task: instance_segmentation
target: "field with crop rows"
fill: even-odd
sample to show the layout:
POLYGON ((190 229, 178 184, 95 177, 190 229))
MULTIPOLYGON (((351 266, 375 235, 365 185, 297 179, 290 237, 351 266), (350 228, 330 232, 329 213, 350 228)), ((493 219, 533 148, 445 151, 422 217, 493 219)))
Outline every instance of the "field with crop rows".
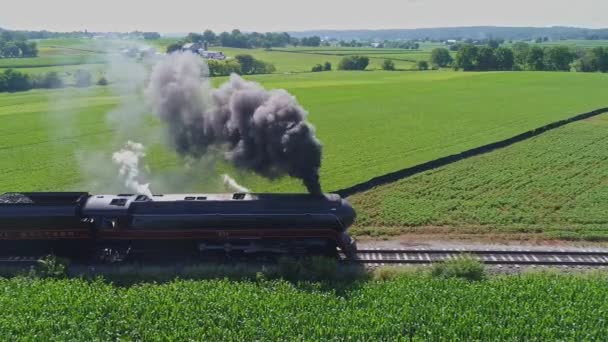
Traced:
POLYGON ((34 58, 0 58, 0 72, 6 69, 12 68, 31 75, 40 75, 49 72, 57 72, 67 85, 73 83, 73 72, 80 69, 91 71, 95 80, 108 69, 107 64, 109 60, 108 52, 115 53, 120 46, 125 46, 131 43, 118 41, 100 41, 89 39, 46 39, 37 41, 39 52, 39 56, 34 58))
MULTIPOLYGON (((538 126, 606 105, 605 88, 608 84, 608 76, 600 74, 543 73, 369 72, 338 72, 288 75, 270 75, 251 77, 269 88, 285 88, 294 94, 308 111, 325 149, 321 177, 325 191, 334 191, 369 179, 376 176, 509 137, 538 126)), ((63 190, 85 188, 91 191, 106 191, 113 189, 86 180, 87 158, 99 151, 108 161, 110 154, 129 139, 143 142, 150 148, 147 160, 152 173, 162 173, 177 166, 175 155, 163 148, 164 137, 155 120, 145 115, 143 121, 119 119, 145 110, 145 106, 136 100, 136 95, 121 92, 122 88, 93 88, 87 89, 69 89, 8 94, 0 94, 0 168, 3 172, 0 182, 0 191, 19 190, 63 190)), ((234 173, 239 181, 257 191, 303 191, 297 181, 288 179, 272 182, 248 174, 234 173)), ((203 191, 201 184, 189 184, 190 188, 160 188, 155 191, 203 191)), ((108 166, 108 177, 114 179, 114 170, 108 166)), ((194 178, 205 179, 202 173, 194 178)), ((217 85, 224 79, 214 79, 217 85)), ((96 182, 104 177, 94 176, 96 182)))
POLYGON ((95 64, 104 62, 103 56, 99 56, 88 54, 77 54, 73 55, 66 55, 48 56, 32 58, 4 58, 0 59, 0 68, 29 68, 55 66, 71 65, 86 64, 95 64))
POLYGON ((270 51, 289 52, 307 54, 312 54, 336 56, 351 56, 356 55, 367 56, 371 58, 391 58, 409 61, 429 60, 431 54, 430 51, 398 49, 360 48, 338 48, 320 47, 318 48, 274 48, 270 51))
POLYGON ((83 280, 62 280, 0 279, 0 340, 24 339, 114 340, 119 339, 150 340, 211 340, 234 341, 267 340, 525 340, 600 340, 606 337, 608 308, 608 278, 598 275, 529 275, 494 278, 479 282, 450 279, 438 279, 420 275, 410 275, 395 280, 355 283, 338 292, 313 284, 295 286, 283 281, 235 282, 224 280, 202 281, 177 281, 161 285, 145 284, 120 288, 99 281, 90 283, 83 280))
POLYGON ((541 233, 545 236, 571 239, 608 240, 608 114, 574 123, 506 148, 462 161, 356 195, 351 198, 359 214, 359 225, 377 227, 379 232, 388 227, 409 227, 404 230, 424 231, 426 226, 433 230, 475 233, 491 232, 516 233, 541 233))
MULTIPOLYGON (((233 57, 239 54, 249 54, 257 58, 275 65, 276 69, 276 73, 294 73, 309 72, 314 65, 318 64, 322 64, 327 61, 331 63, 334 70, 337 69, 339 61, 345 56, 328 52, 322 50, 317 53, 301 52, 297 50, 274 50, 252 49, 222 48, 217 48, 228 56, 233 57)), ((368 55, 365 51, 358 53, 352 51, 344 55, 354 54, 370 56, 370 63, 367 70, 380 70, 384 58, 373 58, 371 54, 368 55)), ((408 59, 395 57, 395 67, 399 69, 411 69, 414 65, 413 59, 408 59)))

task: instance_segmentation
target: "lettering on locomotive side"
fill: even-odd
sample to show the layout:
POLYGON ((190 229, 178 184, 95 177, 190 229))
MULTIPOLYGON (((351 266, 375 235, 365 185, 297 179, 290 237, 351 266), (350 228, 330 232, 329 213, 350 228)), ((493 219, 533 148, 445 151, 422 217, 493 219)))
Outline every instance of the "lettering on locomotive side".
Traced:
POLYGON ((68 231, 29 231, 25 232, 20 232, 16 233, 6 232, 0 232, 0 239, 31 239, 54 238, 68 238, 83 237, 82 232, 68 231))

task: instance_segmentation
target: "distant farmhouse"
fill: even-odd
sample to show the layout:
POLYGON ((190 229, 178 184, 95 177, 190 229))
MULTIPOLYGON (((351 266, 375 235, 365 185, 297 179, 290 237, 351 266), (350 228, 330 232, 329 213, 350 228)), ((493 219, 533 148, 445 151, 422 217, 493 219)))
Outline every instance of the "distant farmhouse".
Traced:
POLYGON ((202 57, 206 59, 221 60, 225 60, 226 56, 222 52, 218 51, 208 51, 208 45, 205 41, 205 43, 196 42, 198 43, 187 43, 182 46, 182 51, 189 51, 193 53, 198 54, 202 57))
POLYGON ((207 59, 224 60, 226 59, 226 56, 222 53, 224 52, 212 51, 203 51, 201 54, 202 57, 207 59))

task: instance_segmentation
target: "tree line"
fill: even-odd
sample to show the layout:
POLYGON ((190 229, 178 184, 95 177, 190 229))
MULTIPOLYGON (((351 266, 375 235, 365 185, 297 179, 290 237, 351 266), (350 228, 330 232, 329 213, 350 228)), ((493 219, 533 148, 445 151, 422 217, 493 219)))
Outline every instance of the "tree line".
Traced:
POLYGON ((242 75, 263 74, 273 73, 276 69, 274 65, 255 58, 248 54, 239 54, 234 57, 234 59, 222 60, 207 60, 207 64, 209 69, 209 76, 226 76, 235 73, 242 75))
POLYGON ((498 39, 517 41, 532 40, 542 37, 546 37, 552 41, 556 41, 564 39, 586 39, 591 40, 608 39, 608 29, 591 29, 571 27, 504 27, 482 26, 473 26, 469 27, 450 27, 407 29, 353 30, 316 30, 294 33, 297 37, 315 35, 338 40, 351 41, 352 39, 372 41, 397 40, 411 40, 434 41, 438 42, 451 39, 459 41, 470 39, 477 40, 481 37, 491 37, 498 39))
MULTIPOLYGON (((52 89, 63 88, 68 86, 59 73, 54 71, 38 75, 30 75, 14 69, 7 69, 0 73, 0 92, 14 92, 25 91, 33 89, 52 89)), ((210 76, 226 76, 235 73, 244 75, 273 73, 276 69, 272 64, 259 60, 248 54, 239 54, 233 59, 220 61, 216 60, 211 60, 207 61, 210 76)), ((93 75, 89 71, 80 69, 74 72, 66 73, 68 77, 72 78, 71 86, 82 88, 92 86, 93 84, 104 86, 110 82, 102 75, 96 80, 93 79, 93 75)))
POLYGON ((198 33, 190 33, 183 39, 172 44, 167 47, 167 52, 175 51, 179 49, 186 43, 201 43, 206 42, 211 45, 216 45, 225 47, 244 48, 261 48, 284 47, 288 45, 299 46, 309 46, 313 47, 320 46, 321 40, 319 36, 305 37, 299 39, 291 36, 285 32, 279 33, 275 32, 261 33, 256 32, 248 33, 244 33, 237 29, 230 32, 224 32, 217 34, 210 30, 205 30, 202 34, 198 33))
MULTIPOLYGON (((14 69, 7 69, 0 73, 0 92, 14 92, 25 91, 38 88, 47 89, 53 89, 62 88, 66 86, 64 81, 57 72, 49 72, 44 74, 32 76, 14 69)), ((80 69, 70 74, 73 79, 72 86, 82 88, 93 85, 93 76, 89 71, 80 69)), ((108 85, 108 80, 102 76, 96 80, 95 84, 100 85, 108 85)))
POLYGON ((36 42, 28 42, 26 38, 22 35, 16 34, 10 31, 2 31, 0 34, 0 58, 7 58, 30 57, 37 57, 38 51, 36 42))
POLYGON ((448 50, 444 48, 435 48, 431 54, 431 63, 437 67, 452 67, 456 70, 471 71, 493 71, 497 70, 512 71, 569 71, 573 69, 582 72, 608 72, 608 48, 599 47, 591 49, 575 49, 561 45, 546 47, 528 44, 524 42, 518 42, 509 47, 492 45, 481 46, 470 44, 461 44, 453 59, 448 50))

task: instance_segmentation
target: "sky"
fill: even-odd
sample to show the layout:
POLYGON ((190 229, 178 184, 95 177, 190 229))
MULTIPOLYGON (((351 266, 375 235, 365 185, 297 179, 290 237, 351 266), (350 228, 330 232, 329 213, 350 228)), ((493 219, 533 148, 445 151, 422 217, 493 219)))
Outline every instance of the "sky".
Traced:
POLYGON ((82 30, 97 31, 153 31, 167 33, 176 32, 200 32, 207 28, 217 31, 231 30, 237 27, 243 31, 298 31, 328 29, 372 29, 438 27, 489 25, 496 26, 571 26, 595 28, 608 27, 608 0, 375 0, 371 1, 359 0, 214 0, 173 0, 169 1, 141 0, 1 0, 3 9, 0 13, 0 27, 11 29, 66 31, 82 30))

